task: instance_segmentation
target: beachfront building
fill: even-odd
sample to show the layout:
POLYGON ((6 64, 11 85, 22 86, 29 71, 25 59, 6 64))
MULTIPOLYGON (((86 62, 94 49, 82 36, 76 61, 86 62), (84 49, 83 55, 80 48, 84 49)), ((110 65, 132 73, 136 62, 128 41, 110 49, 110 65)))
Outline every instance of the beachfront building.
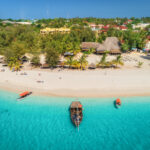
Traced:
POLYGON ((65 33, 70 33, 70 29, 68 28, 44 28, 46 29, 41 29, 40 32, 42 34, 47 34, 60 33, 64 34, 65 33))
POLYGON ((82 51, 89 51, 91 49, 95 49, 95 52, 98 54, 103 54, 104 52, 109 51, 110 54, 121 54, 121 50, 120 43, 117 37, 107 37, 105 41, 101 44, 96 42, 82 42, 81 47, 82 51))
POLYGON ((111 54, 121 54, 121 50, 120 43, 118 39, 119 38, 113 37, 107 37, 105 41, 101 44, 99 46, 96 50, 97 55, 98 54, 102 54, 107 51, 111 54))
POLYGON ((96 42, 82 42, 81 47, 82 51, 89 51, 91 49, 95 49, 96 50, 99 46, 100 44, 96 42))
POLYGON ((30 64, 31 59, 32 61, 33 55, 29 53, 26 53, 19 59, 23 62, 21 63, 29 62, 30 64))

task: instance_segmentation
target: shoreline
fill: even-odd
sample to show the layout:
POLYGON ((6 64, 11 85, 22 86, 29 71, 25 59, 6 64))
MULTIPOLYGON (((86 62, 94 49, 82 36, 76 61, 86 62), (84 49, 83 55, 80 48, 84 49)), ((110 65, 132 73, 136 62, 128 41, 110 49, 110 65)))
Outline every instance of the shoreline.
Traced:
MULTIPOLYGON (((13 72, 7 67, 3 67, 0 63, 0 68, 5 69, 5 72, 0 72, 0 89, 14 92, 19 94, 25 91, 32 91, 34 95, 39 96, 62 97, 78 97, 84 98, 117 97, 115 98, 122 97, 145 96, 150 96, 150 61, 141 54, 133 53, 129 55, 124 53, 123 57, 125 65, 118 69, 110 68, 90 70, 90 69, 82 71, 80 70, 74 70, 64 69, 58 68, 53 70, 49 69, 45 69, 35 68, 35 69, 23 67, 22 71, 17 72, 13 72), (144 62, 142 68, 137 68, 137 62, 144 62)), ((89 63, 95 63, 100 57, 91 55, 88 59, 89 63)), ((114 56, 109 56, 108 59, 113 59, 114 56)))
MULTIPOLYGON (((46 77, 49 76, 47 80, 48 83, 40 84, 39 84, 32 80, 35 79, 35 73, 39 73, 39 71, 25 71, 27 72, 34 77, 34 78, 28 78, 24 76, 17 75, 14 73, 10 72, 10 71, 5 73, 0 74, 0 89, 3 90, 13 92, 19 94, 25 91, 32 91, 34 96, 38 96, 59 97, 64 97, 87 98, 98 98, 125 97, 146 96, 150 96, 150 80, 148 80, 148 78, 141 79, 144 77, 140 74, 145 74, 145 71, 136 69, 133 71, 134 70, 105 70, 90 72, 89 71, 81 72, 75 71, 77 72, 70 72, 66 71, 62 72, 41 72, 44 79, 46 80, 46 77), (135 73, 136 74, 138 73, 139 74, 138 78, 133 78, 135 73), (57 78, 59 78, 60 74, 63 76, 61 80, 57 78), (126 76, 129 72, 133 75, 127 76, 126 76), (111 75, 105 75, 105 71, 111 75), (117 73, 120 77, 115 78, 117 73), (5 76, 1 77, 2 74, 5 76), (121 76, 121 75, 126 75, 122 77, 121 76), (4 79, 5 77, 5 80, 1 80, 4 79), (9 75, 10 77, 7 76, 9 75), (71 77, 71 82, 70 80, 71 77)), ((146 71, 146 77, 150 77, 148 76, 150 72, 146 70, 146 71)))
MULTIPOLYGON (((43 90, 44 91, 37 89, 31 89, 29 90, 33 92, 33 94, 31 95, 35 96, 39 96, 54 97, 58 97, 75 98, 110 98, 127 97, 135 97, 150 96, 150 93, 148 92, 140 93, 134 92, 133 94, 133 92, 126 94, 122 93, 124 92, 118 94, 117 92, 115 93, 113 92, 108 94, 108 93, 99 94, 98 92, 100 91, 95 92, 91 93, 89 93, 89 90, 76 91, 72 90, 63 90, 59 89, 61 90, 50 91, 50 92, 43 90), (66 94, 66 91, 70 93, 71 94, 66 94), (59 93, 59 94, 56 93, 60 92, 59 93), (78 93, 78 97, 77 95, 78 93)), ((26 91, 26 88, 24 87, 20 87, 19 89, 15 89, 15 90, 12 88, 4 86, 6 87, 4 87, 0 86, 0 90, 2 91, 6 91, 15 93, 19 95, 22 92, 26 91)))

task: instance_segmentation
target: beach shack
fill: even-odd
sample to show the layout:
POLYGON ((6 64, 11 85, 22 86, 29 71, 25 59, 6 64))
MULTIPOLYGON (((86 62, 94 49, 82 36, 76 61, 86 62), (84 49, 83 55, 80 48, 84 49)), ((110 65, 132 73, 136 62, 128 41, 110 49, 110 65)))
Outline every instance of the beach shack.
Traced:
POLYGON ((110 52, 111 55, 120 55, 121 54, 121 50, 119 49, 111 49, 110 52))
POLYGON ((100 45, 96 50, 96 54, 104 54, 106 51, 107 50, 104 44, 100 44, 100 45))
POLYGON ((49 64, 45 63, 46 64, 42 64, 41 69, 46 69, 50 68, 49 64))
POLYGON ((30 62, 33 57, 33 55, 28 53, 27 53, 20 58, 20 60, 23 62, 21 63, 30 62))
POLYGON ((100 44, 96 42, 82 42, 81 46, 81 50, 84 51, 89 51, 91 49, 95 49, 96 50, 99 46, 100 44))
POLYGON ((118 39, 119 38, 113 37, 107 37, 105 41, 101 44, 99 46, 96 50, 97 55, 98 54, 102 54, 107 51, 111 54, 114 55, 116 55, 121 54, 121 50, 120 43, 118 39))

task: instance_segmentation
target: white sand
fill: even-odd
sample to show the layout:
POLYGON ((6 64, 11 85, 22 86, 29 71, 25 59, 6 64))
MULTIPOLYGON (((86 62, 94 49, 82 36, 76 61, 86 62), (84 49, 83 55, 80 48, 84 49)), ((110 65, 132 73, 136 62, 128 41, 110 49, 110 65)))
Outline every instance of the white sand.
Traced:
MULTIPOLYGON (((108 97, 131 96, 150 96, 150 60, 141 58, 143 63, 144 61, 143 67, 139 69, 135 67, 137 63, 135 63, 131 58, 131 62, 125 62, 125 66, 120 69, 101 69, 82 71, 64 70, 60 71, 56 69, 52 71, 48 70, 43 70, 39 69, 33 70, 26 70, 25 72, 29 75, 21 75, 19 74, 25 71, 18 72, 19 73, 9 71, 7 68, 5 72, 0 72, 0 88, 8 90, 15 91, 19 93, 27 90, 32 91, 36 95, 62 96, 75 97, 108 97), (37 80, 44 81, 44 83, 37 83, 37 80), (39 77, 39 72, 41 74, 39 77)), ((139 62, 139 57, 137 57, 137 54, 134 54, 132 57, 136 56, 139 62)))

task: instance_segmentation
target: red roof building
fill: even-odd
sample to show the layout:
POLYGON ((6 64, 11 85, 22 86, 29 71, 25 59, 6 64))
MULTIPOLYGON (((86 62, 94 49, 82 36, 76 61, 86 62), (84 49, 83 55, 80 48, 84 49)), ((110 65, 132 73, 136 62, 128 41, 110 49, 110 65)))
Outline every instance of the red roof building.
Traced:
POLYGON ((120 30, 126 30, 129 29, 125 26, 120 26, 120 30))
POLYGON ((131 23, 133 21, 130 19, 128 19, 128 23, 131 23))

